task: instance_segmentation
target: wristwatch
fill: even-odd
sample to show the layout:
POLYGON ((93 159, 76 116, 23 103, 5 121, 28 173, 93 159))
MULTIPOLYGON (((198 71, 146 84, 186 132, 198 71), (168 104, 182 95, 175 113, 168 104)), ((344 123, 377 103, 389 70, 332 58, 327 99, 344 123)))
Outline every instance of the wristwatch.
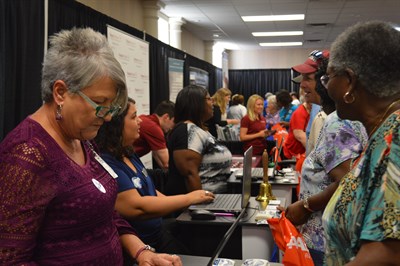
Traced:
POLYGON ((155 249, 149 245, 146 245, 144 246, 138 250, 135 256, 136 261, 137 259, 143 251, 147 250, 153 252, 155 252, 155 249))
POLYGON ((303 203, 303 207, 310 212, 314 212, 314 210, 312 210, 309 206, 308 198, 310 197, 306 197, 305 199, 304 197, 303 203))

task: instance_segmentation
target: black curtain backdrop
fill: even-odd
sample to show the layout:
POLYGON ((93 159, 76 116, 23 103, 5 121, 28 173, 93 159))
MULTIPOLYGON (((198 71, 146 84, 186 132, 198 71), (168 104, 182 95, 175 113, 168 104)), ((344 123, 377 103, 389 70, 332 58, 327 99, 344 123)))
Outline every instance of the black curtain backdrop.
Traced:
POLYGON ((292 92, 292 86, 295 86, 293 90, 298 91, 298 85, 292 84, 291 79, 291 69, 255 69, 253 70, 229 70, 229 87, 233 94, 237 93, 242 94, 245 98, 245 104, 250 96, 254 94, 258 94, 263 97, 267 92, 271 92, 275 94, 278 90, 285 89, 292 92))
POLYGON ((14 0, 1 0, 0 3, 0 141, 11 130, 28 115, 34 112, 42 103, 40 94, 41 66, 44 50, 44 32, 43 28, 44 22, 44 9, 43 0, 32 0, 28 1, 14 0))
MULTIPOLYGON (((28 115, 35 111, 42 104, 40 92, 41 68, 44 51, 44 0, 0 0, 0 140, 28 115)), ((222 70, 209 63, 163 43, 150 35, 146 35, 144 39, 149 42, 150 82, 150 109, 152 113, 157 104, 163 100, 169 99, 169 84, 168 57, 184 60, 184 86, 189 85, 189 67, 195 67, 207 71, 209 75, 209 90, 211 95, 222 86, 222 70)), ((143 40, 143 32, 118 21, 78 2, 67 0, 49 0, 48 35, 50 36, 63 29, 70 29, 74 27, 90 27, 106 35, 108 24, 143 40)), ((230 70, 229 75, 229 87, 233 93, 242 93, 246 98, 255 93, 263 96, 268 91, 274 92, 284 88, 290 90, 290 70, 230 70)))

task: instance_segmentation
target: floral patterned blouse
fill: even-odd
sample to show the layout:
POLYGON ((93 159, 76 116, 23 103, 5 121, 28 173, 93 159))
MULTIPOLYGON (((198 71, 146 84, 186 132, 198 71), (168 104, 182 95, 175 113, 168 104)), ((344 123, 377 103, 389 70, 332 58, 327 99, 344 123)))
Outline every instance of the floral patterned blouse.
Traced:
POLYGON ((400 117, 400 109, 389 116, 371 137, 366 148, 354 165, 353 169, 342 179, 338 188, 328 204, 323 215, 323 224, 327 238, 326 261, 327 265, 343 265, 353 259, 361 247, 361 241, 382 241, 386 239, 395 239, 400 240, 400 117))
MULTIPOLYGON (((302 176, 300 188, 300 199, 319 193, 332 183, 328 173, 333 169, 343 162, 359 156, 367 142, 367 135, 364 127, 360 122, 356 121, 343 120, 338 117, 336 111, 327 116, 316 143, 315 147, 305 160, 302 169, 302 176)), ((313 213, 306 223, 300 229, 306 243, 309 248, 324 252, 325 248, 325 242, 324 231, 322 225, 322 211, 318 211, 313 213)))

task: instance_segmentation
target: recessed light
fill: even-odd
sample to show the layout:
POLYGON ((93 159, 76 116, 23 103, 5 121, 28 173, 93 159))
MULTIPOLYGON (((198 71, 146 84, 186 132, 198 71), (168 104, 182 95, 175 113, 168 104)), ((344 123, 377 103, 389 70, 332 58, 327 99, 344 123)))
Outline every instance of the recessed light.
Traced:
POLYGON ((284 31, 280 32, 253 32, 252 35, 256 37, 273 36, 294 36, 303 35, 303 31, 284 31))
POLYGON ((259 43, 260 46, 272 47, 285 46, 300 46, 304 43, 300 42, 275 42, 271 43, 259 43))
POLYGON ((247 22, 266 21, 281 21, 300 20, 304 20, 305 16, 304 14, 294 14, 290 15, 274 15, 254 16, 242 16, 243 21, 247 22))

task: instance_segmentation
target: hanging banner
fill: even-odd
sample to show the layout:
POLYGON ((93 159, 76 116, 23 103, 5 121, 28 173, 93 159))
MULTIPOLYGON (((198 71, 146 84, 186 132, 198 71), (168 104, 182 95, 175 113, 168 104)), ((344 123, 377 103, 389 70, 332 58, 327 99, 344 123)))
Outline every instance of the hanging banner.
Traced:
POLYGON ((168 58, 169 74, 169 83, 170 95, 169 97, 170 101, 171 101, 175 102, 176 98, 176 97, 179 92, 183 87, 184 73, 183 75, 184 69, 184 61, 182 60, 177 59, 173 58, 168 58))
MULTIPOLYGON (((113 51, 115 56, 121 65, 125 73, 128 96, 132 98, 136 101, 137 115, 145 114, 150 114, 150 99, 149 76, 149 46, 148 42, 142 40, 109 25, 107 25, 107 35, 108 41, 113 51)), ((152 157, 150 153, 140 158, 141 160, 147 168, 153 168, 152 163, 152 157)))
POLYGON ((224 51, 222 54, 222 65, 223 83, 223 87, 225 88, 229 88, 229 74, 228 65, 229 61, 228 57, 228 53, 224 51))
POLYGON ((120 63, 125 73, 126 79, 126 83, 129 97, 133 98, 136 102, 137 114, 149 114, 150 109, 149 82, 149 43, 142 40, 109 25, 107 25, 107 35, 108 41, 113 51, 115 56, 120 63))

